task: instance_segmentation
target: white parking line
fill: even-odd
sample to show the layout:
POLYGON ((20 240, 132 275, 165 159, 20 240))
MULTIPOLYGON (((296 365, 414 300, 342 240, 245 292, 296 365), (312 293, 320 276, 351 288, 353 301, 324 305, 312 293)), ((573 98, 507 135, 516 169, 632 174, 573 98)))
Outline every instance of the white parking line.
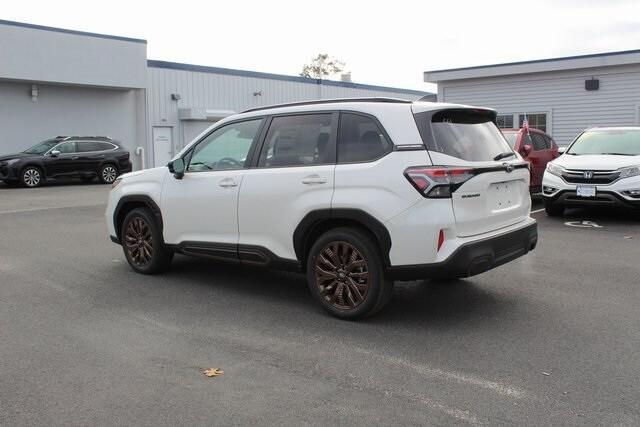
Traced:
POLYGON ((378 354, 361 348, 352 348, 357 352, 366 354, 383 360, 388 363, 393 365, 411 369, 425 376, 441 378, 479 387, 496 393, 509 398, 522 399, 528 397, 525 390, 503 383, 458 372, 447 371, 415 363, 399 358, 392 356, 378 354))
POLYGON ((88 207, 93 207, 106 206, 102 203, 100 204, 90 204, 78 205, 64 206, 48 207, 26 208, 27 209, 8 210, 0 211, 0 215, 3 214, 12 214, 30 212, 59 209, 79 208, 88 207))
POLYGON ((535 210, 530 212, 530 214, 533 214, 544 211, 545 209, 543 208, 541 209, 535 210))

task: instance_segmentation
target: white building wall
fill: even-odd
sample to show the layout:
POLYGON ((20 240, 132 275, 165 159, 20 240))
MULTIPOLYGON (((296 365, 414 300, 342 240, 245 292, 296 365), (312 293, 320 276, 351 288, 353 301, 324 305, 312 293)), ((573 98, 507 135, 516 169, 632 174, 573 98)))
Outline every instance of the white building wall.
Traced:
POLYGON ((640 91, 640 64, 529 74, 438 82, 438 100, 443 101, 491 107, 502 113, 538 113, 547 112, 548 131, 559 144, 568 144, 584 129, 594 126, 639 125, 640 91), (584 81, 593 77, 600 80, 600 88, 596 91, 586 91, 584 81))
POLYGON ((137 101, 141 96, 141 90, 110 90, 93 88, 37 84, 38 97, 32 100, 31 92, 32 84, 27 82, 0 82, 0 154, 7 154, 22 151, 43 140, 60 135, 92 135, 109 136, 120 141, 131 151, 134 164, 138 166, 133 152, 139 141, 139 124, 144 122, 144 115, 137 107, 137 101))
POLYGON ((66 84, 127 88, 144 88, 146 81, 146 41, 140 40, 98 35, 88 35, 84 33, 38 26, 0 21, 0 79, 9 79, 66 84))

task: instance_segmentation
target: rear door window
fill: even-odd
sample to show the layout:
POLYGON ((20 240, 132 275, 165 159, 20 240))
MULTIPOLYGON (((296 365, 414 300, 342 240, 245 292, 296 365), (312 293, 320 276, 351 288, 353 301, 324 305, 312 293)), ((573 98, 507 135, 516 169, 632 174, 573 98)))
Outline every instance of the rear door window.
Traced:
POLYGON ((423 128, 420 133, 428 150, 442 153, 460 159, 468 161, 492 161, 499 154, 512 151, 510 147, 493 121, 495 117, 491 111, 479 110, 454 109, 437 112, 431 116, 422 112, 415 115, 418 126, 423 128), (431 134, 425 131, 425 127, 431 129, 431 134), (430 122, 426 122, 430 116, 430 122))
POLYGON ((363 115, 351 113, 341 113, 337 153, 338 163, 348 163, 374 161, 392 150, 392 144, 381 130, 377 123, 370 117, 363 115))
POLYGON ((306 166, 333 163, 329 145, 331 133, 332 113, 324 113, 273 117, 259 158, 258 167, 306 166))

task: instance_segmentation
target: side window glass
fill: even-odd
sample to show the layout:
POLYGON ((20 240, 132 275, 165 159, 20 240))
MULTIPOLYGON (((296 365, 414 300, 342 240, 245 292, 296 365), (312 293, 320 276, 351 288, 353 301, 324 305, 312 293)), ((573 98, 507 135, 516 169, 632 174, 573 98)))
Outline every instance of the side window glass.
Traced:
POLYGON ((58 151, 62 154, 76 153, 76 143, 74 142, 66 142, 61 144, 60 144, 54 148, 54 151, 58 151))
POLYGON ((548 136, 544 135, 543 136, 545 143, 546 149, 551 149, 553 146, 552 140, 548 136))
POLYGON ((196 145, 192 151, 187 169, 188 172, 197 172, 213 170, 218 170, 239 169, 244 168, 251 147, 259 131, 263 119, 257 119, 227 125, 215 130, 196 145))
POLYGON ((533 149, 536 151, 544 150, 547 149, 545 140, 543 136, 539 134, 535 133, 531 133, 531 137, 533 141, 533 149))
POLYGON ((522 148, 526 145, 530 145, 533 150, 534 148, 534 144, 530 133, 527 133, 522 136, 521 147, 522 148))
POLYGON ((338 163, 363 162, 375 160, 392 150, 392 145, 381 131, 378 125, 372 118, 358 114, 346 113, 341 114, 338 142, 338 163))
POLYGON ((99 145, 101 143, 90 141, 81 141, 77 142, 77 148, 79 152, 85 152, 100 151, 101 149, 99 145))
POLYGON ((331 135, 331 114, 309 114, 305 115, 273 117, 264 145, 261 152, 258 164, 259 167, 300 166, 324 164, 331 162, 328 143, 331 135))

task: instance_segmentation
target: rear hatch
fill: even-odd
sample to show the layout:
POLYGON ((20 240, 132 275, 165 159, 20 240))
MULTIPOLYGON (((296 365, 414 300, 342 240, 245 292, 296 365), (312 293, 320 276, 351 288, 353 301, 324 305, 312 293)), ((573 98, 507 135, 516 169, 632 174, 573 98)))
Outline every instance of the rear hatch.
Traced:
POLYGON ((528 165, 518 154, 514 153, 495 124, 495 111, 475 108, 449 108, 441 110, 433 111, 413 112, 423 140, 431 158, 433 165, 449 168, 459 178, 450 194, 456 224, 457 236, 462 237, 477 235, 506 227, 525 220, 529 215, 531 203, 529 192, 529 182, 530 176, 528 165))

